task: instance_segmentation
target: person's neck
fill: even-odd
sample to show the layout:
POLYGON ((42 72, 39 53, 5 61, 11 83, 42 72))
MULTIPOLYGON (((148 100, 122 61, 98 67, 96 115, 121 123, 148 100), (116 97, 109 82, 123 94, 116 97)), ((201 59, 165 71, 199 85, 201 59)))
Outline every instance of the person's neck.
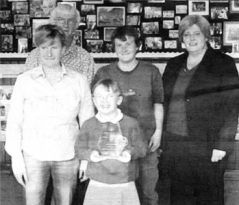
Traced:
POLYGON ((138 63, 138 60, 136 59, 131 60, 133 61, 128 62, 124 62, 120 61, 118 62, 118 66, 122 71, 129 72, 133 70, 134 70, 138 63))
POLYGON ((118 112, 116 109, 115 112, 109 114, 99 113, 100 116, 104 121, 109 122, 110 122, 117 117, 118 113, 118 112))
POLYGON ((65 44, 66 48, 67 51, 71 45, 73 41, 74 36, 73 35, 70 35, 66 36, 65 44))
POLYGON ((188 56, 187 63, 187 69, 190 70, 200 63, 204 56, 206 52, 208 47, 206 45, 202 50, 195 52, 190 52, 188 56))

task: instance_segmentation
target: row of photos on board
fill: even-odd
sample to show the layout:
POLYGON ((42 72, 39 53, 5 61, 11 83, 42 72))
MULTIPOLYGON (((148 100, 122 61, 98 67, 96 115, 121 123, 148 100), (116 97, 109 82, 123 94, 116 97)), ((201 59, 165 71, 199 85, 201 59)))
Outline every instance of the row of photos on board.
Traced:
POLYGON ((77 7, 81 14, 81 21, 75 36, 77 44, 82 46, 90 52, 112 52, 112 46, 110 41, 110 37, 113 31, 117 26, 128 25, 134 26, 142 38, 141 52, 160 51, 180 51, 185 47, 178 40, 178 26, 182 18, 189 14, 196 14, 203 15, 210 21, 212 38, 210 42, 213 48, 218 49, 229 49, 235 52, 239 52, 239 0, 165 0, 108 0, 76 0, 72 1, 42 0, 1 0, 2 7, 0 12, 1 26, 0 24, 1 40, 1 52, 16 52, 23 53, 28 52, 35 47, 33 40, 36 27, 43 24, 48 23, 48 19, 51 11, 55 6, 61 3, 68 3, 77 7))

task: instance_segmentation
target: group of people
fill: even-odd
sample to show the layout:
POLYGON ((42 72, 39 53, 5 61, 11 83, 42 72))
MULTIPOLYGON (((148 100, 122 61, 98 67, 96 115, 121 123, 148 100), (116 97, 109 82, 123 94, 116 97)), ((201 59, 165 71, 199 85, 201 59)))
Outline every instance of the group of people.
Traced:
POLYGON ((204 17, 197 15, 186 16, 179 25, 179 40, 185 44, 186 52, 169 60, 162 77, 157 67, 150 63, 139 60, 135 57, 141 42, 134 27, 127 26, 119 27, 113 32, 111 39, 114 51, 118 58, 116 62, 100 68, 95 72, 93 57, 82 48, 75 45, 74 34, 80 22, 79 11, 67 4, 60 4, 52 11, 49 24, 37 27, 34 41, 38 48, 31 51, 26 61, 26 71, 18 77, 13 91, 7 125, 5 150, 12 156, 12 169, 17 181, 25 187, 27 205, 41 205, 45 203, 46 190, 51 176, 54 190, 53 197, 56 205, 71 205, 78 178, 82 181, 90 179, 84 198, 84 205, 157 205, 161 204, 156 188, 159 176, 158 165, 158 150, 160 146, 163 151, 161 156, 163 168, 170 176, 170 205, 224 205, 223 179, 227 159, 232 150, 238 119, 238 97, 239 79, 234 59, 211 48, 208 42, 210 38, 210 25, 204 17))

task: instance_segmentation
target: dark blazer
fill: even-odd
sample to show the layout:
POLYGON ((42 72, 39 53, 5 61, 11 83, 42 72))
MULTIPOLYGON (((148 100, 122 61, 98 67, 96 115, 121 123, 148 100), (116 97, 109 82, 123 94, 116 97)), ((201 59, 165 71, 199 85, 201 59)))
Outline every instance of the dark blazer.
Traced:
MULTIPOLYGON (((236 132, 238 119, 238 110, 239 78, 234 59, 229 56, 214 50, 209 46, 202 60, 194 74, 185 92, 186 111, 186 115, 189 137, 198 152, 206 152, 211 154, 212 149, 224 150, 228 152, 232 150, 233 145, 232 141, 234 140, 236 132)), ((163 75, 163 82, 165 98, 164 106, 165 114, 164 124, 167 123, 168 108, 175 84, 180 70, 186 62, 188 55, 187 51, 185 53, 169 60, 163 75)))

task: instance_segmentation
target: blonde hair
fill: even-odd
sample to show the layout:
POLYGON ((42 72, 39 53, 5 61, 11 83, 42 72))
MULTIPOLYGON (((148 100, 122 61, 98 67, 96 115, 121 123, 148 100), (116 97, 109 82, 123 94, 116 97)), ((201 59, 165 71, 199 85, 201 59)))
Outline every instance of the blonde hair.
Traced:
POLYGON ((196 25, 200 28, 201 31, 208 40, 212 39, 211 38, 210 29, 210 25, 207 19, 202 16, 198 15, 189 15, 185 17, 184 17, 180 23, 179 26, 179 39, 182 43, 183 41, 183 35, 185 31, 191 27, 191 26, 196 25))
POLYGON ((62 13, 65 13, 74 14, 74 15, 76 22, 76 26, 75 24, 76 29, 78 28, 80 21, 80 14, 79 12, 75 7, 68 4, 60 4, 54 9, 53 9, 50 16, 49 23, 55 25, 56 23, 57 18, 60 17, 62 13))

